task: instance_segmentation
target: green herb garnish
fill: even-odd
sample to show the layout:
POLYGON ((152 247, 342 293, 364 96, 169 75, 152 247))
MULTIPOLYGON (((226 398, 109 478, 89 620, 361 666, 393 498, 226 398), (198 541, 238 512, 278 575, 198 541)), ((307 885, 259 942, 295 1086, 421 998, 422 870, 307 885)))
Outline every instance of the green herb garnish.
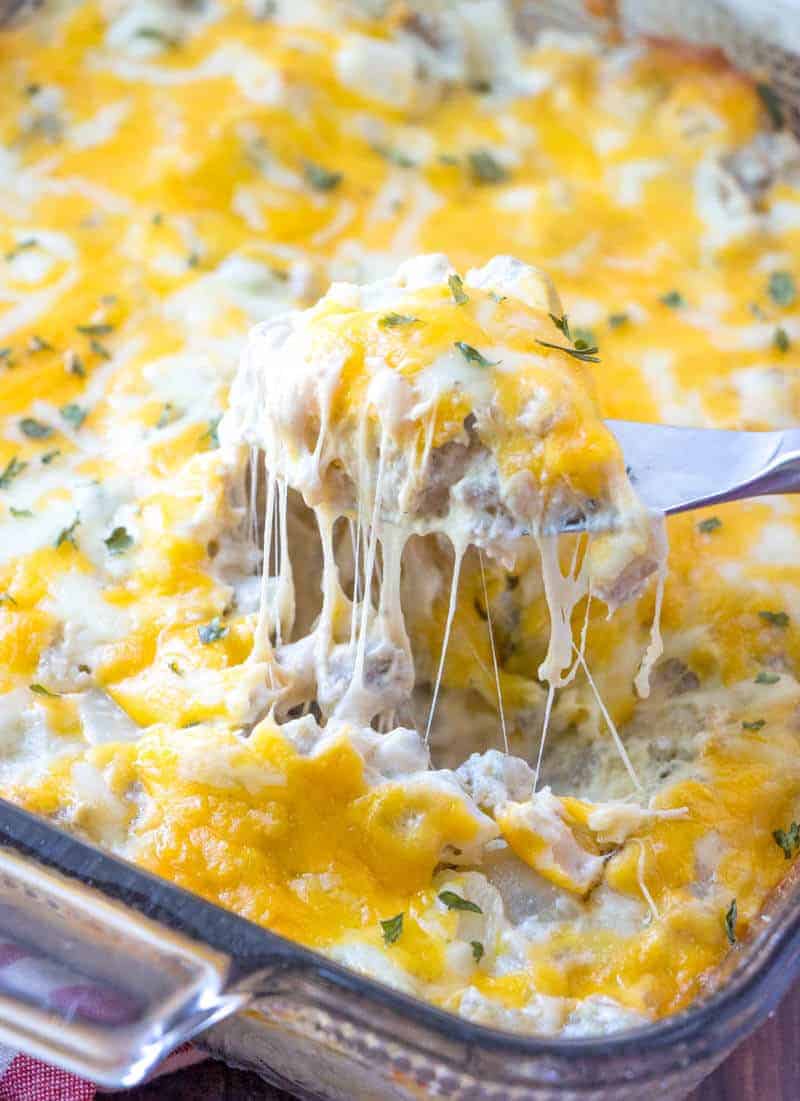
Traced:
POLYGON ((549 317, 558 330, 571 342, 571 347, 540 340, 535 341, 540 345, 557 350, 563 351, 581 361, 596 363, 601 362, 597 355, 599 348, 577 333, 582 332, 591 336, 587 330, 578 330, 574 336, 570 329, 568 318, 566 314, 559 316, 550 313, 549 317))
POLYGON ((214 617, 209 624, 198 627, 198 636, 203 644, 210 644, 225 638, 229 632, 229 628, 223 625, 218 617, 214 617))
POLYGON ((771 625, 783 628, 788 627, 790 620, 789 615, 783 611, 775 612, 767 610, 761 610, 758 614, 761 619, 771 625))
POLYGON ((33 683, 29 685, 29 690, 36 694, 52 698, 59 698, 59 694, 48 689, 44 686, 38 683, 33 683))
POLYGON ((785 831, 781 829, 774 830, 772 835, 776 843, 784 852, 785 859, 790 860, 800 849, 800 824, 793 820, 789 828, 785 831))
POLYGON ((751 721, 742 721, 742 728, 749 731, 759 731, 766 725, 766 721, 763 718, 751 721))
POLYGON ((10 603, 12 605, 16 606, 17 602, 10 593, 5 592, 5 593, 0 594, 0 604, 10 603))
POLYGON ((33 517, 33 511, 26 509, 20 509, 13 506, 9 506, 10 515, 17 519, 33 517))
POLYGON ((37 246, 38 242, 35 238, 28 238, 17 242, 15 246, 12 249, 5 253, 5 258, 8 262, 14 260, 21 252, 37 246))
POLYGON ((321 166, 312 162, 306 162, 304 168, 305 177, 310 186, 316 190, 325 192, 334 190, 338 187, 342 180, 342 173, 328 170, 321 166))
POLYGON ((178 38, 171 35, 159 28, 150 26, 139 27, 135 32, 135 37, 156 42, 175 50, 180 44, 178 38))
POLYGON ((472 346, 462 341, 457 341, 453 344, 461 353, 467 362, 483 368, 488 368, 496 365, 501 361, 490 361, 484 357, 482 353, 472 346))
POLYGON ((87 415, 87 411, 74 403, 70 403, 61 407, 60 412, 62 417, 77 431, 83 424, 87 415))
POLYGON ((448 909, 483 914, 482 910, 478 905, 471 901, 463 898, 452 891, 448 890, 444 890, 438 894, 438 898, 443 902, 448 909))
POLYGON ((697 525, 698 531, 705 534, 709 534, 721 528, 723 522, 716 516, 712 516, 700 521, 697 525))
POLYGON ((768 292, 774 303, 779 306, 786 307, 793 305, 797 297, 797 292, 795 282, 791 273, 787 271, 775 271, 770 274, 768 282, 768 292))
POLYGON ((183 673, 176 661, 170 661, 168 665, 169 668, 175 675, 183 677, 183 673))
POLYGON ((784 115, 781 103, 775 91, 769 84, 762 82, 758 82, 755 87, 764 107, 768 114, 772 124, 775 129, 782 129, 785 123, 784 115))
POLYGON ((616 329, 628 323, 630 319, 628 313, 614 313, 608 316, 608 323, 611 329, 616 329))
POLYGON ((416 323, 419 319, 414 316, 390 312, 379 319, 378 325, 385 328, 402 326, 416 323))
POLYGON ((416 167, 416 162, 404 152, 395 148, 381 144, 373 143, 372 148, 375 152, 391 163, 403 168, 412 168, 416 167))
POLYGON ((86 371, 83 363, 81 359, 75 352, 70 349, 67 353, 65 362, 69 373, 76 375, 77 377, 86 378, 86 371))
POLYGON ((735 897, 731 902, 729 907, 725 915, 725 929, 728 941, 731 945, 735 945, 737 941, 736 930, 738 911, 737 902, 735 897))
POLYGON ((24 435, 32 439, 48 439, 53 433, 53 428, 31 417, 27 417, 22 419, 19 423, 20 428, 24 435))
POLYGON ((92 338, 90 342, 90 347, 92 352, 99 357, 107 361, 111 359, 111 354, 105 346, 96 338, 92 338))
POLYGON ((133 538, 124 526, 117 526, 112 531, 108 537, 103 540, 111 555, 117 555, 125 552, 134 542, 133 538))
POLYGON ((479 184, 497 184, 508 180, 508 172, 487 149, 478 149, 467 153, 467 162, 472 181, 479 184))
POLYGON ((156 423, 156 429, 162 429, 168 426, 175 418, 175 412, 173 404, 169 402, 166 402, 163 407, 156 423))
POLYGON ((781 354, 785 354, 789 350, 791 343, 788 333, 781 325, 775 331, 773 335, 773 345, 781 354))
POLYGON ((482 942, 475 940, 470 942, 473 958, 476 964, 483 958, 485 950, 482 942))
POLYGON ((387 946, 396 943, 402 934, 403 928, 404 914, 401 912, 393 917, 385 920, 380 921, 384 942, 387 946))
POLYGON ((30 339, 28 343, 28 351, 33 354, 43 351, 52 351, 54 350, 52 345, 39 335, 34 334, 30 339))
POLYGON ((80 517, 76 516, 72 523, 67 527, 61 530, 55 542, 55 547, 58 548, 63 544, 67 542, 71 543, 74 548, 76 546, 75 537, 75 532, 80 523, 80 517))
POLYGON ((210 441, 212 448, 218 448, 220 445, 218 434, 218 427, 223 415, 219 415, 208 420, 208 426, 205 432, 201 438, 203 440, 207 439, 210 441))
POLYGON ((685 299, 681 292, 677 290, 672 290, 659 297, 659 300, 662 304, 670 308, 675 309, 680 308, 686 305, 685 299))
POLYGON ((15 478, 21 474, 28 464, 24 461, 20 461, 16 456, 13 456, 0 474, 0 488, 4 489, 8 487, 15 478))
POLYGON ((594 346, 580 346, 583 342, 576 342, 574 347, 570 347, 549 342, 537 339, 536 341, 539 345, 556 350, 560 350, 577 359, 583 362, 599 363, 601 359, 596 355, 599 349, 594 346))
POLYGON ((95 337, 100 336, 107 335, 113 332, 114 326, 109 323, 89 323, 87 324, 80 324, 76 325, 76 330, 82 334, 95 337))
POLYGON ((772 685, 776 683, 780 680, 780 676, 775 673, 769 672, 765 670, 761 670, 755 678, 755 684, 772 685))
POLYGON ((468 303, 469 299, 468 295, 464 291, 463 286, 463 282, 459 274, 453 273, 448 278, 448 284, 453 298, 456 304, 461 305, 468 303))
POLYGON ((47 452, 41 456, 41 462, 46 465, 48 465, 56 459, 61 453, 60 449, 56 449, 47 452))

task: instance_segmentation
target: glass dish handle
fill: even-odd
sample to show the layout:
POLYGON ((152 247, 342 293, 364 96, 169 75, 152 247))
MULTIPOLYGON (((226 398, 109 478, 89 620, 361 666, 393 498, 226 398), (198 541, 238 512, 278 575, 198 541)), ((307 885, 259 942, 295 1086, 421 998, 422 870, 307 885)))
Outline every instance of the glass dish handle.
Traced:
MULTIPOLYGON (((0 1041, 107 1087, 134 1085, 176 1046, 245 1005, 250 994, 233 987, 230 957, 143 915, 139 910, 12 849, 0 847, 0 1041)), ((34 829, 60 835, 52 827, 36 822, 34 829)), ((98 860, 125 868, 121 863, 98 853, 98 860)), ((92 853, 92 848, 68 838, 70 843, 92 853)), ((25 814, 5 806, 1 814, 25 814)), ((8 840, 0 827, 0 846, 8 840)))

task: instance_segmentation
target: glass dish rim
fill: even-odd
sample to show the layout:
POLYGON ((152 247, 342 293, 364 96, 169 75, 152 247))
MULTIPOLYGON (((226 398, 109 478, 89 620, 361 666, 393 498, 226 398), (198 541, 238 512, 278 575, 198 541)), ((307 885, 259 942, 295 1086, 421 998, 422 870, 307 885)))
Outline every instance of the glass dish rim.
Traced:
MULTIPOLYGON (((234 945, 234 933, 257 954, 259 947, 271 965, 280 964, 295 973, 363 999, 359 1006, 365 1014, 370 1005, 382 1007, 437 1038, 490 1052, 502 1052, 563 1063, 570 1060, 605 1061, 615 1057, 643 1057, 693 1046, 687 1062, 694 1063, 704 1055, 727 1051, 760 1023, 800 975, 800 857, 792 864, 753 923, 766 916, 769 922, 755 936, 747 938, 724 963, 710 989, 677 1012, 637 1027, 601 1035, 581 1036, 546 1036, 515 1033, 483 1025, 395 989, 209 901, 65 831, 58 825, 39 818, 0 797, 0 843, 21 851, 34 860, 117 899, 155 921, 227 953, 234 971, 242 960, 234 945), (7 811, 23 816, 24 832, 7 826, 7 811), (60 852, 55 856, 54 835, 60 852), (86 871, 87 856, 92 870, 86 871)), ((28 0, 14 0, 0 9, 0 31, 10 17, 28 16, 35 6, 28 0)), ((398 1040, 407 1047, 418 1047, 418 1041, 408 1033, 398 1040)))
MULTIPOLYGON (((253 922, 93 844, 32 813, 0 798, 0 843, 46 867, 97 890, 151 920, 225 954, 231 960, 231 985, 263 972, 273 978, 277 971, 360 997, 363 1007, 380 1006, 430 1035, 488 1053, 501 1052, 554 1061, 599 1060, 691 1049, 688 1060, 690 1064, 717 1051, 727 1051, 763 1020, 800 973, 800 858, 794 861, 754 922, 766 918, 757 934, 743 939, 739 949, 729 954, 712 988, 680 1011, 635 1028, 594 1036, 541 1036, 510 1032, 471 1021, 353 970, 316 951, 253 922)), ((406 1035, 397 1039, 407 1047, 420 1047, 414 1037, 406 1035)), ((258 1000, 259 983, 247 984, 258 1000)))

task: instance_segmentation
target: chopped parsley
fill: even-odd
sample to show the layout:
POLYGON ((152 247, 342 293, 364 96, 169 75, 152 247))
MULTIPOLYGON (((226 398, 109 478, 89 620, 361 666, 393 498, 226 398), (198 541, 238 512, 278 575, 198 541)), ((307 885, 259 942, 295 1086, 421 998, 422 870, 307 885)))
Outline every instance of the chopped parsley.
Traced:
POLYGON ((35 333, 30 339, 28 343, 28 351, 33 354, 43 351, 54 351, 53 346, 43 338, 35 333))
POLYGON ((780 680, 780 676, 778 674, 764 670, 761 670, 755 678, 755 684, 772 685, 776 683, 780 680))
POLYGON ((103 540, 111 555, 117 555, 125 552, 134 542, 133 538, 124 526, 117 526, 112 531, 108 537, 103 540))
POLYGON ((618 328, 628 323, 630 319, 628 314, 623 312, 618 313, 609 314, 608 323, 611 328, 614 329, 618 328))
POLYGON ((11 515, 17 519, 28 518, 33 516, 33 511, 26 509, 21 509, 10 505, 9 510, 11 515))
POLYGON ((87 324, 80 324, 76 325, 76 330, 85 335, 97 337, 107 335, 113 332, 114 326, 109 323, 91 323, 87 324))
POLYGON ((579 346, 585 342, 576 342, 574 347, 570 347, 549 342, 538 339, 536 341, 539 345, 556 350, 560 350, 577 359, 583 362, 599 363, 600 360, 596 353, 600 350, 594 346, 587 346, 585 347, 579 346))
POLYGON ((5 592, 0 595, 0 604, 9 603, 15 606, 17 605, 17 601, 9 593, 5 592))
POLYGON ((781 103, 778 96, 772 87, 768 84, 764 82, 759 82, 755 84, 756 90, 769 117, 772 125, 776 129, 782 129, 785 123, 785 119, 781 103))
POLYGON ((198 627, 198 635, 201 642, 206 645, 216 642, 226 637, 229 632, 229 628, 223 625, 218 617, 214 617, 209 624, 198 627))
POLYGON ((697 526, 698 531, 704 534, 710 534, 722 527, 722 521, 716 516, 712 516, 706 518, 698 523, 697 526))
POLYGON ((483 913, 482 909, 475 903, 469 900, 463 898, 454 892, 449 890, 444 890, 438 894, 439 900, 443 902, 448 909, 453 910, 478 913, 479 914, 483 913))
POLYGON ((0 474, 0 488, 4 489, 9 487, 11 483, 27 466, 27 462, 18 460, 17 456, 13 456, 0 474))
POLYGON ((16 243, 16 244, 12 249, 5 253, 5 259, 10 262, 14 260, 21 252, 34 247, 37 246, 38 242, 35 238, 26 238, 16 243))
POLYGON ((686 305, 686 300, 680 291, 676 290, 672 290, 660 296, 659 300, 662 304, 672 309, 677 309, 686 305))
POLYGON ((223 416, 219 415, 208 420, 208 426, 205 432, 201 438, 203 440, 209 439, 212 448, 218 448, 220 445, 218 434, 218 426, 223 416))
POLYGON ((574 343, 576 348, 583 349, 596 345, 596 338, 594 333, 590 328, 578 328, 574 329, 574 343))
POLYGON ((478 964, 483 957, 485 952, 482 942, 476 940, 470 942, 474 962, 478 964))
POLYGON ((152 41, 157 42, 169 48, 174 49, 178 47, 180 43, 178 38, 170 34, 159 28, 151 26, 144 26, 139 28, 135 32, 135 37, 152 41))
POLYGON ((156 424, 156 429, 162 429, 168 426, 175 418, 175 410, 173 404, 170 402, 166 402, 163 406, 156 424))
POLYGON ((489 361, 482 353, 472 346, 462 341, 457 341, 453 344, 461 353, 467 362, 483 368, 486 368, 497 365, 500 361, 489 361))
POLYGON ((59 698, 59 694, 48 689, 44 686, 38 683, 33 683, 29 685, 29 690, 36 694, 52 698, 59 698))
POLYGON ((763 719, 756 719, 758 720, 746 721, 742 721, 742 728, 746 730, 756 732, 762 729, 766 725, 766 721, 763 719))
POLYGON ((785 859, 789 860, 800 851, 800 824, 793 820, 787 831, 780 829, 775 830, 772 835, 776 843, 783 851, 785 859))
POLYGON ((725 929, 728 941, 731 945, 735 945, 737 941, 736 930, 738 911, 737 902, 734 897, 731 902, 729 907, 725 915, 725 929))
POLYGON ((419 319, 411 315, 400 314, 395 312, 390 312, 379 319, 379 326, 385 328, 402 326, 416 323, 419 319))
POLYGON ((537 339, 536 343, 549 348, 563 351, 580 361, 596 363, 600 362, 598 354, 598 347, 585 338, 593 335, 587 330, 577 330, 574 337, 570 329, 568 318, 566 314, 560 316, 550 313, 549 317, 555 326, 571 343, 572 347, 557 344, 537 339))
POLYGON ((402 934, 403 928, 404 914, 401 912, 393 917, 385 920, 381 920, 380 923, 382 930, 384 943, 388 946, 397 942, 402 934))
POLYGON ((448 278, 448 284, 453 298, 456 304, 461 305, 465 304, 470 300, 463 288, 463 282, 459 274, 453 273, 448 278))
POLYGON ((87 411, 75 403, 70 403, 61 407, 60 411, 62 418, 77 431, 83 424, 87 415, 87 411))
POLYGON ((65 543, 69 543, 74 547, 76 546, 75 537, 75 533, 80 523, 80 517, 76 516, 72 523, 67 527, 61 530, 55 542, 55 547, 59 548, 65 543))
POLYGON ((19 426, 24 435, 32 439, 48 439, 53 433, 52 427, 31 417, 26 417, 19 422, 19 426))
POLYGON ((770 625, 782 628, 788 627, 790 620, 789 615, 783 611, 776 612, 768 610, 761 610, 758 614, 761 619, 770 625))
POLYGON ((45 453, 41 457, 41 462, 46 465, 48 465, 56 459, 61 453, 60 449, 55 449, 45 453))
POLYGON ((505 167, 486 149, 477 149, 467 153, 467 162, 471 178, 477 184, 497 184, 508 180, 508 173, 505 167))
POLYGON ((310 186, 315 190, 324 192, 331 191, 337 188, 342 180, 342 173, 335 171, 331 171, 313 162, 306 161, 304 168, 305 177, 310 186))
POLYGON ((401 150, 381 144, 372 144, 372 150, 391 163, 399 167, 406 168, 412 168, 416 167, 416 162, 409 156, 401 150))
POLYGON ((775 271, 770 274, 768 282, 768 293, 775 304, 782 307, 788 307, 793 305, 797 297, 797 291, 794 278, 789 271, 775 271))
POLYGON ((789 336, 785 328, 779 326, 775 331, 773 335, 773 345, 781 354, 785 354, 789 350, 791 343, 789 336))
POLYGON ((86 371, 83 363, 81 359, 75 352, 70 349, 67 353, 65 359, 65 365, 70 373, 82 378, 86 377, 86 371))
POLYGON ((96 338, 92 338, 90 342, 90 347, 92 352, 99 357, 107 361, 111 359, 111 354, 105 346, 96 338))
POLYGON ((11 365, 12 349, 10 346, 0 347, 0 361, 5 361, 9 365, 11 365))

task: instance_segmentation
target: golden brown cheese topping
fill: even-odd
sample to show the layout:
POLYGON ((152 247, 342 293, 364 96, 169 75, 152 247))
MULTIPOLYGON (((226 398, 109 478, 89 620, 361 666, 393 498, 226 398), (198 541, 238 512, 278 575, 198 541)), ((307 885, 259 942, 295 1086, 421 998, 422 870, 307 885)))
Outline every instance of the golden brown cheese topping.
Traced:
MULTIPOLYGON (((564 539, 546 567, 532 538, 467 538, 455 587, 452 547, 435 523, 372 549, 349 486, 366 485, 374 507, 379 440, 398 400, 397 457, 469 450, 475 408, 503 414, 482 427, 500 486, 524 475, 540 490, 569 485, 571 507, 625 488, 624 469, 602 417, 772 429, 800 418, 800 155, 743 76, 687 54, 547 33, 524 44, 505 4, 387 5, 378 17, 346 3, 105 3, 50 5, 23 25, 0 31, 0 543, 0 778, 4 793, 201 894, 382 979, 479 1021, 532 1032, 603 1032, 674 1011, 696 995, 784 874, 799 845, 797 510, 791 499, 763 500, 670 520, 662 656, 647 700, 633 686, 652 626, 657 579, 639 576, 644 594, 613 614, 574 584, 587 554, 585 537, 564 539), (294 422, 288 400, 301 375, 277 373, 253 409, 281 419, 255 446, 247 501, 244 455, 220 425, 248 328, 310 307, 315 364, 338 349, 336 376, 311 423, 294 422), (563 305, 518 297, 468 278, 495 257, 512 256, 551 275, 563 305), (413 256, 447 255, 446 277, 387 300, 342 302, 335 285, 380 286, 413 256), (564 594, 567 659, 546 676, 554 586, 564 594), (372 726, 342 711, 360 644, 372 726), (393 382, 364 400, 384 364, 422 407, 413 418, 393 382), (262 464, 270 441, 282 440, 287 469, 262 464), (368 408, 366 470, 359 475, 358 428, 368 408), (260 522, 273 534, 262 572, 260 522), (326 517, 315 524, 297 489, 326 517)), ((415 501, 417 520, 449 511, 398 465, 389 503, 415 501)), ((622 560, 598 537, 592 554, 613 578, 622 560)))

